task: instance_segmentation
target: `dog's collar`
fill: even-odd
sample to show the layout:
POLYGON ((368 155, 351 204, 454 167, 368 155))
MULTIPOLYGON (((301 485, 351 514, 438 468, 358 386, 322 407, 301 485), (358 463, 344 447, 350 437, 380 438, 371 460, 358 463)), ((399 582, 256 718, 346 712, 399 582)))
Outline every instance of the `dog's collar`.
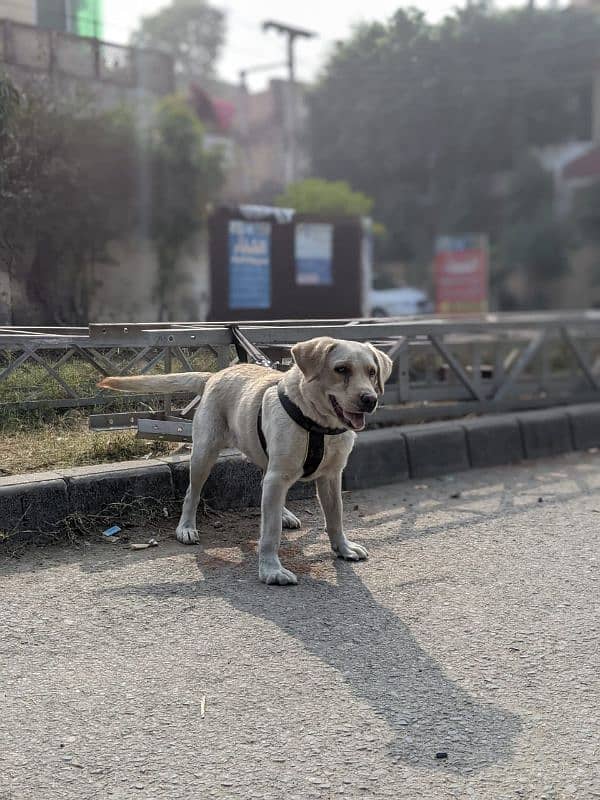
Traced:
POLYGON ((281 382, 277 385, 278 397, 284 409, 290 418, 300 426, 310 433, 325 435, 338 435, 347 432, 348 428, 330 428, 324 427, 305 415, 301 410, 288 396, 285 391, 281 382))

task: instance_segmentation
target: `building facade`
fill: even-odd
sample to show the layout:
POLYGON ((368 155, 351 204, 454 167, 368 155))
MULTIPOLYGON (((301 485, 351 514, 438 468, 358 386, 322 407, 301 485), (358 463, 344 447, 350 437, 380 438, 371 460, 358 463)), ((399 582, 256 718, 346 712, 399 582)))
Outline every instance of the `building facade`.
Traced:
POLYGON ((101 38, 103 29, 102 18, 102 0, 21 0, 17 3, 12 0, 0 0, 0 19, 7 19, 17 22, 84 36, 101 38))
POLYGON ((201 93, 209 102, 197 107, 199 116, 211 133, 218 129, 227 152, 228 176, 223 199, 234 204, 243 203, 269 204, 292 182, 309 176, 309 159, 305 144, 307 111, 305 86, 296 83, 291 91, 288 81, 273 79, 263 91, 250 92, 237 85, 214 82, 203 84, 201 93), (295 102, 295 113, 291 113, 290 102, 295 102), (218 123, 226 113, 226 125, 218 123))
POLYGON ((37 0, 22 0, 22 2, 16 3, 11 0, 0 0, 0 19, 7 19, 15 22, 33 25, 37 24, 37 0))

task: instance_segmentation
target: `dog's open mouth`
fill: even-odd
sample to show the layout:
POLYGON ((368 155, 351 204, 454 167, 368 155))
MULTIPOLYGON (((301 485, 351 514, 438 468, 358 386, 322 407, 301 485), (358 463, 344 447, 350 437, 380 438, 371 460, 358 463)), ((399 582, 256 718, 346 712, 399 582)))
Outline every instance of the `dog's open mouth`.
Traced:
POLYGON ((330 400, 333 408, 337 416, 344 425, 354 431, 361 431, 365 426, 365 413, 355 413, 346 411, 342 408, 333 395, 330 395, 330 400))

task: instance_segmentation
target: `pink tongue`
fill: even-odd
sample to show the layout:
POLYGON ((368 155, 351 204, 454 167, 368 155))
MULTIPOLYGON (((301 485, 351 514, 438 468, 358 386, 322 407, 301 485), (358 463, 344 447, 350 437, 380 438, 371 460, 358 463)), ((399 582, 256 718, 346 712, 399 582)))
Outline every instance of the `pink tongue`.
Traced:
POLYGON ((352 427, 356 429, 360 429, 364 427, 365 421, 364 417, 365 415, 361 413, 351 413, 345 412, 345 415, 350 422, 352 423, 352 427))

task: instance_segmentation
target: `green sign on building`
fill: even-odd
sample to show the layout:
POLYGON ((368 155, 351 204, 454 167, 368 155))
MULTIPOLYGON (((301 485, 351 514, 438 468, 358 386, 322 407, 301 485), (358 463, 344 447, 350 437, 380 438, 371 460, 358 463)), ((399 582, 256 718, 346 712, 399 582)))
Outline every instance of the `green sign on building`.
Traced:
POLYGON ((37 0, 37 21, 39 26, 72 33, 82 36, 102 38, 102 0, 37 0))
POLYGON ((72 4, 75 8, 75 27, 74 32, 82 36, 86 36, 98 38, 102 38, 102 0, 72 0, 72 4))

